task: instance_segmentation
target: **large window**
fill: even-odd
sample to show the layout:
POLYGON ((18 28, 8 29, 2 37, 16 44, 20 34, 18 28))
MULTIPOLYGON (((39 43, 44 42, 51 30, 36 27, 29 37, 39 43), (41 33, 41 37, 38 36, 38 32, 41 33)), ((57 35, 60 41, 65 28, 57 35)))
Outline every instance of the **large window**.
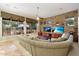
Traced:
POLYGON ((36 23, 26 23, 29 25, 25 27, 27 27, 27 33, 34 33, 36 30, 36 23))
POLYGON ((20 22, 8 20, 3 20, 2 23, 3 32, 3 36, 10 35, 11 35, 23 34, 23 27, 18 25, 24 24, 22 23, 24 22, 20 22))

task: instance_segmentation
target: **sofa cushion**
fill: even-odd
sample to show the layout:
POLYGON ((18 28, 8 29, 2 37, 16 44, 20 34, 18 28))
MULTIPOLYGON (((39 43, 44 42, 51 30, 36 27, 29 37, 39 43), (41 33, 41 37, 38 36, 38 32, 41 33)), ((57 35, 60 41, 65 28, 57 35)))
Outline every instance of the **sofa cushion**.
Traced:
MULTIPOLYGON (((51 43, 52 42, 59 42, 64 41, 68 39, 67 36, 68 38, 68 34, 64 33, 62 37, 55 38, 51 38, 51 43)), ((50 40, 50 39, 47 40, 43 38, 33 37, 29 38, 32 40, 42 41, 49 42, 50 40)))
MULTIPOLYGON (((60 38, 53 38, 52 37, 51 42, 59 42, 67 40, 68 39, 64 38, 58 37, 60 38)), ((50 39, 46 40, 37 38, 35 38, 35 40, 48 42, 50 41, 50 39)))
POLYGON ((52 36, 52 38, 57 38, 62 36, 62 34, 57 33, 53 33, 52 36))
POLYGON ((66 38, 58 37, 60 38, 55 39, 57 38, 53 38, 52 37, 51 42, 59 42, 67 40, 66 38))
POLYGON ((61 37, 61 38, 65 38, 68 39, 70 34, 68 33, 64 33, 61 37))
POLYGON ((37 38, 44 40, 48 40, 49 37, 47 36, 38 36, 37 38))

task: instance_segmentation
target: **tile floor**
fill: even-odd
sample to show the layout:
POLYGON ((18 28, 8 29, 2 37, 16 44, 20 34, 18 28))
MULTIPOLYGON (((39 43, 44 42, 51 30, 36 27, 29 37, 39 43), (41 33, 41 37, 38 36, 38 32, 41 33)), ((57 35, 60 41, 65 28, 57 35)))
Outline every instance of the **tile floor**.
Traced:
POLYGON ((73 47, 70 52, 69 55, 70 56, 79 56, 79 44, 77 43, 73 43, 73 47))
POLYGON ((20 45, 18 41, 14 40, 9 39, 11 40, 8 39, 6 40, 4 40, 0 41, 0 56, 28 56, 26 55, 30 56, 30 54, 20 45))

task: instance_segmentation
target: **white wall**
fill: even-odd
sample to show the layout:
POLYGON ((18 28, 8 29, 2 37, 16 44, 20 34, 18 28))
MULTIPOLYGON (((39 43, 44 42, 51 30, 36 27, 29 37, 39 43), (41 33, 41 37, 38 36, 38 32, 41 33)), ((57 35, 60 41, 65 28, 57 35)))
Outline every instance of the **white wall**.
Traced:
POLYGON ((27 31, 26 27, 27 23, 26 22, 26 17, 24 23, 23 21, 24 25, 24 33, 26 36, 26 29, 27 31))
POLYGON ((38 31, 36 31, 38 34, 40 27, 39 29, 40 24, 38 20, 38 23, 36 25, 37 28, 35 29, 38 31))
POLYGON ((2 17, 0 17, 0 37, 2 37, 2 17))
POLYGON ((78 45, 79 43, 79 8, 78 10, 78 45))
POLYGON ((1 13, 1 9, 0 11, 0 39, 2 36, 2 20, 1 13))

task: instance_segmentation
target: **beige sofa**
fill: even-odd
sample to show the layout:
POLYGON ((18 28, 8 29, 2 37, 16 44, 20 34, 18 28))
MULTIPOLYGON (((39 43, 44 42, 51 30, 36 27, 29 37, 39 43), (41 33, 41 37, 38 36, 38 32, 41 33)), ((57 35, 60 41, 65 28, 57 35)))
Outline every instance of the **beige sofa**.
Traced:
POLYGON ((72 45, 73 41, 73 36, 71 35, 68 36, 70 37, 66 40, 62 41, 56 41, 58 42, 54 41, 56 42, 51 41, 53 42, 45 41, 44 41, 33 39, 32 41, 32 39, 28 37, 23 35, 24 36, 18 36, 18 38, 20 42, 21 45, 25 47, 24 48, 28 51, 30 51, 28 52, 34 56, 64 56, 68 55, 69 50, 72 45))

